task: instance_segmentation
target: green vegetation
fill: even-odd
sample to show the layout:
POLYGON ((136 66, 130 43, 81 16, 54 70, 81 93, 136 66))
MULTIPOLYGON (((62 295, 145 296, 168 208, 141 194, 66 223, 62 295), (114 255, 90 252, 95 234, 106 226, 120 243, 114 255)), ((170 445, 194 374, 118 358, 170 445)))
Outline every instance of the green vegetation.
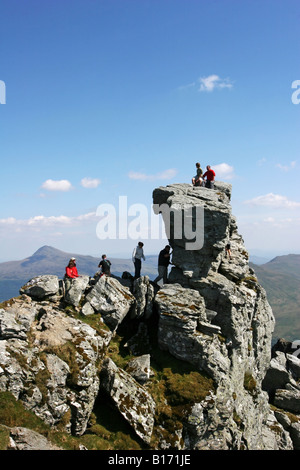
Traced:
POLYGON ((290 341, 300 338, 300 313, 299 309, 300 301, 300 292, 299 288, 300 274, 300 255, 289 255, 277 257, 268 263, 261 265, 252 265, 259 282, 266 291, 268 300, 272 308, 276 322, 273 336, 276 341, 280 337, 290 341))
POLYGON ((244 376, 244 387, 251 395, 255 395, 257 390, 256 389, 257 385, 256 381, 250 372, 246 372, 244 376))
MULTIPOLYGON (((5 427, 23 426, 38 432, 47 438, 52 443, 66 450, 74 450, 84 446, 90 450, 141 450, 149 447, 142 442, 127 422, 104 394, 99 394, 89 421, 85 434, 79 437, 72 436, 64 430, 65 423, 63 421, 55 429, 48 426, 31 412, 25 409, 21 401, 17 401, 9 392, 1 392, 0 397, 0 449, 7 449, 9 430, 5 427)), ((150 319, 147 326, 150 333, 150 340, 151 360, 152 376, 145 386, 153 398, 156 404, 155 422, 153 435, 150 448, 156 448, 159 438, 163 437, 171 446, 175 446, 178 439, 176 432, 181 429, 194 403, 199 402, 215 389, 212 379, 197 371, 189 364, 176 359, 168 353, 160 350, 156 342, 157 326, 155 319, 150 319)), ((133 321, 129 321, 121 327, 108 346, 107 354, 119 367, 124 368, 130 359, 134 357, 126 345, 127 341, 136 332, 137 324, 133 321)), ((76 386, 78 372, 76 362, 72 360, 77 344, 66 343, 64 346, 48 351, 54 353, 67 363, 70 368, 69 386, 76 386)), ((68 314, 87 322, 101 334, 104 327, 98 315, 83 317, 73 310, 68 308, 68 314)), ((47 392, 45 384, 49 378, 40 374, 36 378, 36 383, 43 395, 47 392)), ((69 414, 64 421, 69 422, 69 414)), ((40 355, 41 361, 46 352, 40 355)))

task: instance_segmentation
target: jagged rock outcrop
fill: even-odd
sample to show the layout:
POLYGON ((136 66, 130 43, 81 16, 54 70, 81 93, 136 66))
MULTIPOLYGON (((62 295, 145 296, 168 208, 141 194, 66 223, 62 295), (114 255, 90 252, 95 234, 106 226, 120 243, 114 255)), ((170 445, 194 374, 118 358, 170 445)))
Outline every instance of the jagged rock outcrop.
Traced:
POLYGON ((220 328, 207 322, 206 311, 204 300, 196 290, 181 287, 179 284, 170 284, 164 286, 158 293, 155 300, 158 306, 159 315, 158 342, 162 350, 167 350, 173 355, 194 365, 197 369, 202 370, 208 373, 216 380, 221 380, 223 375, 228 373, 230 366, 230 362, 224 342, 219 341, 220 328))
POLYGON ((167 224, 170 219, 169 242, 173 249, 173 265, 169 278, 174 290, 179 283, 178 295, 181 299, 180 303, 168 295, 169 286, 165 286, 156 296, 160 311, 161 344, 178 358, 187 359, 213 377, 216 383, 216 392, 209 402, 195 404, 187 426, 185 442, 197 449, 271 449, 292 448, 290 437, 279 423, 269 405, 269 397, 261 387, 271 359, 271 342, 274 325, 274 318, 264 290, 259 284, 247 261, 249 257, 237 228, 236 219, 232 216, 230 202, 231 186, 223 183, 217 183, 214 190, 203 188, 194 188, 189 185, 176 184, 154 190, 153 201, 159 207, 167 206, 176 213, 173 218, 161 210, 167 224), (189 206, 194 209, 193 231, 200 238, 201 234, 197 227, 196 213, 203 216, 203 243, 199 249, 186 250, 186 244, 192 240, 186 237, 176 238, 178 220, 185 221, 184 213, 189 206), (207 324, 205 311, 214 312, 211 330, 202 328, 201 323, 207 324), (192 315, 182 299, 195 298, 189 307, 193 309, 192 315), (225 247, 230 242, 232 258, 227 258, 225 247), (175 326, 166 334, 165 323, 175 326), (272 432, 272 421, 276 422, 277 435, 272 432), (191 421, 196 424, 191 432, 191 421))
POLYGON ((100 335, 92 328, 86 324, 68 315, 52 303, 35 301, 27 296, 23 295, 18 299, 12 300, 6 308, 0 310, 0 391, 9 391, 28 408, 52 427, 63 421, 67 430, 77 435, 84 433, 99 389, 99 362, 105 353, 105 349, 111 338, 111 333, 104 328, 100 335))
POLYGON ((267 391, 270 397, 270 401, 274 406, 275 415, 278 421, 290 435, 293 443, 293 448, 300 451, 300 365, 299 350, 297 350, 297 346, 290 342, 280 340, 272 347, 272 357, 265 377, 263 381, 263 389, 267 391))
MULTIPOLYGON (((111 372, 113 368, 102 367, 102 363, 107 353, 107 348, 118 326, 131 309, 136 310, 137 303, 141 302, 140 316, 147 312, 147 299, 142 297, 149 291, 149 281, 146 276, 139 282, 138 299, 116 278, 103 276, 90 279, 86 276, 74 279, 65 290, 64 282, 53 275, 44 275, 33 279, 20 289, 21 296, 6 302, 0 310, 0 391, 10 391, 17 400, 21 400, 25 407, 30 410, 52 427, 63 424, 66 430, 75 435, 82 435, 86 430, 100 388, 100 373, 102 369, 111 372), (93 314, 99 315, 99 320, 97 330, 75 317, 74 313, 83 317, 93 314), (87 313, 87 304, 90 309, 87 313)), ((135 406, 133 396, 138 396, 135 401, 149 399, 149 409, 154 406, 146 391, 126 372, 118 371, 118 377, 125 376, 124 383, 132 381, 130 389, 128 384, 128 399, 130 404, 126 409, 126 417, 131 416, 130 423, 137 433, 148 442, 153 424, 153 416, 143 419, 142 415, 146 408, 135 406), (147 429, 143 435, 143 424, 147 429)), ((120 407, 121 413, 126 399, 120 407)), ((107 385, 106 392, 110 393, 107 385)))
MULTIPOLYGON (((217 182, 214 190, 181 183, 154 189, 153 200, 156 213, 162 213, 173 252, 168 283, 160 287, 151 283, 146 275, 136 280, 127 272, 120 278, 113 276, 83 276, 67 284, 56 276, 45 275, 33 278, 20 289, 20 297, 3 303, 0 309, 0 391, 8 391, 51 427, 63 426, 66 431, 79 437, 87 432, 89 420, 99 397, 116 410, 126 420, 138 439, 151 449, 227 450, 236 449, 263 450, 300 449, 300 359, 294 355, 291 346, 282 342, 272 351, 271 346, 274 318, 265 293, 248 262, 249 257, 231 210, 231 185, 217 182), (181 390, 190 386, 179 373, 160 368, 166 354, 173 356, 177 363, 188 365, 194 374, 192 386, 200 390, 181 390), (123 326, 128 331, 122 347, 133 357, 122 367, 110 355, 116 353, 115 339, 123 326), (151 368, 155 347, 159 348, 159 369, 155 375, 151 368), (227 257, 226 246, 230 242, 232 257, 227 257), (94 328, 87 321, 95 318, 94 328), (177 398, 180 390, 184 397, 177 398)), ((33 444, 27 443, 28 432, 16 427, 11 434, 11 448, 48 447, 48 443, 36 435, 29 436, 33 444)))

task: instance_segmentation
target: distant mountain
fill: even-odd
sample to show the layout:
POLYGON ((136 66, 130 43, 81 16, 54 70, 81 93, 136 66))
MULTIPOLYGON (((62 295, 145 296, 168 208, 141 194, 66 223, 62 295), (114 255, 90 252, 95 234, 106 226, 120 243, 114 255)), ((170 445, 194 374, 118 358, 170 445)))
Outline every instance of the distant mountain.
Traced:
POLYGON ((270 259, 271 258, 266 258, 254 255, 250 255, 250 262, 251 262, 256 265, 259 265, 267 263, 270 259))
POLYGON ((289 254, 291 255, 279 256, 260 266, 252 264, 259 281, 265 289, 276 320, 274 338, 278 338, 282 337, 288 340, 293 340, 300 339, 300 255, 289 254))
MULTIPOLYGON (((93 276, 98 270, 98 266, 100 259, 92 256, 64 252, 50 246, 44 246, 39 249, 31 256, 23 260, 0 263, 0 301, 6 300, 14 296, 19 295, 19 288, 30 279, 36 276, 44 274, 49 274, 56 275, 60 278, 64 278, 65 268, 71 257, 75 257, 79 274, 83 274, 93 276)), ((124 271, 128 271, 132 274, 134 273, 133 264, 131 259, 110 258, 112 265, 111 272, 117 276, 121 276, 124 271)), ((146 262, 143 263, 142 274, 147 275, 152 279, 157 275, 157 256, 147 256, 146 262)))
MULTIPOLYGON (((300 338, 300 255, 286 255, 276 257, 270 261, 261 265, 249 263, 254 269, 260 283, 265 289, 276 320, 274 338, 284 338, 292 341, 300 338)), ((97 272, 100 259, 92 256, 64 252, 50 246, 43 246, 31 256, 23 260, 0 263, 0 302, 18 295, 20 287, 33 277, 44 274, 53 274, 63 279, 65 267, 72 256, 76 257, 79 274, 85 274, 92 276, 97 272)), ((112 265, 112 273, 120 277, 124 271, 134 273, 132 259, 110 258, 112 265)), ((146 262, 143 263, 142 274, 147 274, 153 280, 157 274, 157 256, 147 256, 146 262)))

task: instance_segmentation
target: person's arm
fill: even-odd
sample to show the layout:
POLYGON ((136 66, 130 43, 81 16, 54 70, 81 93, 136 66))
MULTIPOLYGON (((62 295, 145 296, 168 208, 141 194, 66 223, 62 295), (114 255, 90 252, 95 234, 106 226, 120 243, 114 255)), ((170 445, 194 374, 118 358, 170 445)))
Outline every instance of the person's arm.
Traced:
POLYGON ((132 255, 132 259, 134 262, 136 252, 136 248, 134 248, 132 255))
POLYGON ((73 278, 78 277, 79 277, 78 272, 76 267, 74 265, 73 270, 73 278))

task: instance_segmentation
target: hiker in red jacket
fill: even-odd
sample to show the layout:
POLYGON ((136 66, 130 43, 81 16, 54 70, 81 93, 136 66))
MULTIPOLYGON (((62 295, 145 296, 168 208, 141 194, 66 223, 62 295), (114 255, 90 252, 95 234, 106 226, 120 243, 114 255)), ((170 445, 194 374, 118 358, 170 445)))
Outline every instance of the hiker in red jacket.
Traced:
POLYGON ((214 185, 215 175, 216 177, 214 170, 213 171, 209 165, 205 168, 207 168, 207 171, 204 173, 203 178, 207 178, 206 179, 205 187, 207 188, 214 189, 214 185))
POLYGON ((75 258, 71 258, 67 267, 66 268, 66 272, 65 276, 69 278, 74 278, 79 277, 75 261, 77 260, 75 258))
POLYGON ((65 273, 63 285, 64 291, 64 295, 66 295, 67 291, 71 288, 73 281, 73 279, 75 279, 79 277, 76 265, 76 260, 75 258, 71 258, 66 268, 65 273))

